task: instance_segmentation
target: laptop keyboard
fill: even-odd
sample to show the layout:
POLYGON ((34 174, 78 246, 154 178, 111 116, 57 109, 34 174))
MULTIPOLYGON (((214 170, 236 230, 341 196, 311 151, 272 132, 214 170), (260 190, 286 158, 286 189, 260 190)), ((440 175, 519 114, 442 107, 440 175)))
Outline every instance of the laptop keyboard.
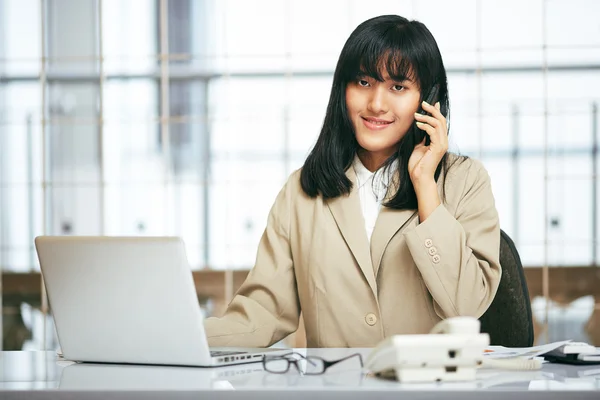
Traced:
POLYGON ((234 351, 210 351, 211 356, 213 357, 228 356, 233 355, 246 354, 246 352, 234 351))

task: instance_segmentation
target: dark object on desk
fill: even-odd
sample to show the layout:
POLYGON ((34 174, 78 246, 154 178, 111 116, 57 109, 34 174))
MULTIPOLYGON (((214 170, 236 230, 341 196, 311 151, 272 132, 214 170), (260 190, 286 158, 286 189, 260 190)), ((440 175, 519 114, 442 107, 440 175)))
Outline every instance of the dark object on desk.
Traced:
POLYGON ((600 365, 600 361, 590 361, 582 360, 578 359, 577 354, 569 354, 561 356, 544 354, 544 359, 552 363, 566 364, 575 365, 600 365))
POLYGON ((584 342, 574 342, 570 342, 562 345, 543 355, 543 356, 547 361, 555 363, 578 365, 600 365, 600 349, 584 342))
POLYGON ((505 232, 501 230, 500 251, 500 263, 502 270, 502 275, 496 296, 488 309, 480 319, 481 323, 481 331, 489 334, 491 344, 509 347, 529 347, 533 345, 534 338, 532 314, 529 294, 522 264, 517 250, 512 240, 505 232))

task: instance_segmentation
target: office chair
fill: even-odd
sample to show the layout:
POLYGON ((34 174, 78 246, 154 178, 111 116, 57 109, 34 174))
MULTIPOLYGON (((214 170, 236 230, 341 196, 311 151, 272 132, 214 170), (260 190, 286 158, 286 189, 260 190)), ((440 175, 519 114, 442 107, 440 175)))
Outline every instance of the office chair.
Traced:
POLYGON ((502 275, 496 296, 488 309, 480 319, 481 323, 481 331, 489 334, 491 344, 512 347, 529 347, 533 345, 534 338, 532 314, 529 294, 523 269, 519 255, 513 241, 505 232, 501 230, 500 251, 500 263, 502 270, 502 275))

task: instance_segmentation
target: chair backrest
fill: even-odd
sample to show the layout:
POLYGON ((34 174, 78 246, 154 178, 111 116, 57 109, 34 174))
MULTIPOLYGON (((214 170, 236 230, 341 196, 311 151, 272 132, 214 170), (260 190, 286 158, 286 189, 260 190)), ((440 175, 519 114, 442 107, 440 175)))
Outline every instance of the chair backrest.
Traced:
POLYGON ((534 338, 532 314, 529 294, 521 260, 513 241, 505 232, 501 230, 500 253, 500 263, 502 270, 502 275, 496 296, 488 309, 480 319, 481 323, 481 331, 489 334, 491 344, 512 347, 528 347, 533 345, 534 338))

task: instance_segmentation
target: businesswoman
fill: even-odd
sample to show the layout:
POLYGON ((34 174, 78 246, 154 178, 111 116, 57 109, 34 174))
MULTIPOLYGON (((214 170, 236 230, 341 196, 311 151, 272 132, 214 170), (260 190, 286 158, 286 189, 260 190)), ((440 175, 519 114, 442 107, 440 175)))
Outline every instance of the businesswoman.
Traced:
POLYGON ((358 26, 344 45, 335 70, 330 98, 321 132, 313 149, 301 169, 292 174, 276 198, 257 252, 256 264, 221 318, 209 318, 204 322, 210 346, 268 347, 296 330, 302 311, 308 347, 372 347, 391 334, 426 333, 441 319, 454 316, 481 316, 493 300, 500 280, 499 249, 499 223, 488 174, 479 162, 449 153, 447 120, 449 113, 447 78, 438 46, 428 29, 421 23, 392 15, 373 18, 358 26), (436 84, 439 88, 439 102, 426 105, 423 100, 436 84), (430 116, 415 114, 421 106, 430 116))

